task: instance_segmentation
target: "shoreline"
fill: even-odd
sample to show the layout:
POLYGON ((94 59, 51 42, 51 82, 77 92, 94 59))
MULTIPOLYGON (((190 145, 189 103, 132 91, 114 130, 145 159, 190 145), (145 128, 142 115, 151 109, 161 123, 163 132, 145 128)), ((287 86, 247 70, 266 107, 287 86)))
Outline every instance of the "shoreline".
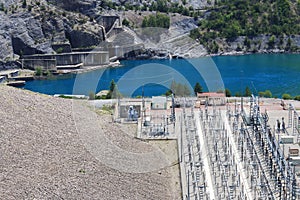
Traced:
POLYGON ((84 67, 79 69, 65 70, 58 70, 58 72, 57 76, 67 74, 75 74, 79 73, 78 74, 92 71, 100 69, 115 68, 122 67, 122 65, 114 66, 110 64, 106 64, 106 65, 88 66, 86 66, 84 67), (61 72, 63 73, 60 73, 61 72))
MULTIPOLYGON (((174 59, 189 59, 202 58, 209 57, 226 56, 236 56, 255 55, 259 55, 278 54, 289 54, 300 55, 300 52, 295 52, 277 51, 261 51, 253 53, 254 52, 239 52, 236 51, 232 52, 225 52, 214 54, 209 54, 201 56, 191 56, 189 57, 181 56, 177 58, 171 58, 174 59)), ((136 60, 158 60, 169 59, 168 57, 164 57, 150 56, 147 58, 141 58, 143 59, 135 58, 124 58, 120 59, 121 61, 136 60)))
POLYGON ((298 55, 296 54, 300 55, 300 52, 293 52, 283 51, 285 50, 281 51, 274 51, 270 50, 272 51, 264 50, 266 51, 259 51, 254 53, 252 52, 241 52, 241 53, 236 51, 234 52, 226 52, 215 54, 211 54, 207 56, 235 56, 252 55, 259 55, 276 54, 293 54, 298 55))
MULTIPOLYGON (((253 53, 254 52, 239 52, 235 51, 231 52, 223 52, 215 54, 209 54, 201 56, 191 56, 185 57, 187 56, 181 56, 177 58, 170 58, 172 59, 188 59, 203 58, 207 57, 228 56, 238 56, 253 55, 257 55, 278 54, 283 54, 300 55, 300 52, 289 52, 282 50, 284 51, 270 51, 264 50, 266 51, 261 51, 253 53)), ((66 74, 70 74, 82 73, 91 71, 99 69, 105 69, 110 67, 114 68, 118 68, 123 66, 121 64, 116 66, 113 65, 113 63, 109 63, 111 64, 92 66, 86 66, 82 68, 78 69, 64 70, 59 70, 57 71, 57 75, 66 74)), ((137 60, 157 60, 170 59, 167 57, 148 56, 150 57, 139 59, 141 58, 131 58, 133 57, 119 59, 120 61, 137 60)), ((19 67, 13 67, 11 68, 6 68, 4 69, 0 68, 0 72, 12 71, 13 70, 30 71, 34 72, 34 70, 27 69, 23 69, 19 67)), ((9 61, 12 62, 14 61, 9 61)))

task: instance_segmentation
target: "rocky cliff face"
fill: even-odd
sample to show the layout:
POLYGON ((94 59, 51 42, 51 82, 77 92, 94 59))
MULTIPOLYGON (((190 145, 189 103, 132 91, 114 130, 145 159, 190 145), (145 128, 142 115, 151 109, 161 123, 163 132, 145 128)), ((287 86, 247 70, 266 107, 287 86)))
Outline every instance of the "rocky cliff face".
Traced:
MULTIPOLYGON (((70 51, 71 48, 86 47, 97 45, 103 40, 103 28, 98 23, 94 22, 84 15, 77 13, 69 12, 64 10, 59 7, 54 6, 48 2, 43 0, 39 1, 27 1, 27 5, 23 5, 19 0, 10 0, 8 1, 0 1, 0 5, 2 5, 2 9, 0 13, 0 60, 5 61, 14 60, 20 56, 41 53, 55 53, 54 50, 61 51, 70 51)), ((76 6, 76 3, 88 3, 84 1, 71 1, 74 3, 67 4, 67 1, 62 1, 65 5, 76 6)))
MULTIPOLYGON (((140 27, 144 17, 155 12, 147 11, 123 11, 124 7, 127 3, 138 6, 151 4, 154 0, 145 0, 141 1, 133 0, 116 0, 114 3, 120 7, 114 8, 102 5, 104 1, 92 0, 0 0, 0 69, 6 68, 8 61, 15 60, 23 55, 70 52, 72 48, 85 48, 90 49, 102 43, 105 39, 113 45, 118 46, 123 45, 123 43, 133 45, 142 43, 146 48, 145 52, 150 52, 151 56, 153 51, 159 52, 164 51, 166 56, 172 55, 180 57, 197 57, 212 54, 240 54, 258 52, 284 52, 282 51, 294 52, 295 47, 300 46, 300 36, 298 35, 291 37, 275 38, 273 45, 268 44, 271 36, 261 35, 255 38, 249 38, 250 42, 243 36, 237 37, 235 41, 230 41, 220 38, 214 39, 214 46, 204 46, 189 37, 189 32, 198 27, 198 21, 191 17, 184 16, 180 14, 169 14, 171 21, 171 27, 167 30, 163 30, 162 33, 155 31, 151 32, 151 37, 145 39, 145 34, 141 34, 137 31, 133 31, 134 27, 140 27), (125 29, 119 26, 124 18, 129 20, 132 27, 125 29), (105 35, 111 29, 112 25, 117 25, 116 31, 111 31, 110 34, 105 35), (151 38, 159 33, 159 40, 152 41, 151 38), (134 38, 133 40, 127 40, 127 35, 134 38), (121 16, 121 21, 117 21, 120 18, 115 16, 121 16)), ((194 4, 199 4, 199 8, 214 4, 214 0, 190 0, 186 6, 198 7, 194 4)), ((19 66, 16 62, 14 66, 19 66)))
POLYGON ((48 2, 55 5, 60 7, 66 10, 73 11, 85 12, 86 11, 96 7, 96 0, 61 0, 47 0, 47 2, 48 2))

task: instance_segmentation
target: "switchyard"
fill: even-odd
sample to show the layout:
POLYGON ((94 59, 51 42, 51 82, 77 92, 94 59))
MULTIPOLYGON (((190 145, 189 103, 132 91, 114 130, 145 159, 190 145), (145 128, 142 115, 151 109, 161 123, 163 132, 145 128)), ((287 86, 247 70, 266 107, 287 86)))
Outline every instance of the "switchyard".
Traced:
MULTIPOLYGON (((227 99, 227 103, 218 105, 205 103, 197 103, 198 99, 192 98, 164 98, 141 99, 135 106, 139 112, 137 137, 142 139, 159 140, 177 139, 178 163, 180 170, 182 196, 183 200, 220 199, 275 199, 300 199, 300 159, 299 155, 300 147, 300 119, 296 108, 291 104, 286 104, 277 100, 260 99, 254 96, 244 98, 237 98, 227 99)), ((133 102, 127 101, 126 108, 132 106, 133 102)))
MULTIPOLYGON (((252 96, 246 103, 241 100, 239 104, 236 102, 222 106, 212 106, 204 105, 198 109, 183 107, 179 117, 180 125, 180 129, 178 135, 179 147, 179 159, 181 167, 181 172, 183 199, 191 200, 198 199, 299 199, 297 175, 297 165, 295 161, 299 157, 293 157, 285 152, 286 147, 281 144, 286 135, 295 136, 297 142, 299 132, 298 128, 299 120, 298 114, 291 104, 289 105, 288 116, 288 126, 278 130, 270 127, 268 112, 261 112, 259 98, 252 96)), ((299 144, 292 143, 295 147, 299 148, 299 144)))

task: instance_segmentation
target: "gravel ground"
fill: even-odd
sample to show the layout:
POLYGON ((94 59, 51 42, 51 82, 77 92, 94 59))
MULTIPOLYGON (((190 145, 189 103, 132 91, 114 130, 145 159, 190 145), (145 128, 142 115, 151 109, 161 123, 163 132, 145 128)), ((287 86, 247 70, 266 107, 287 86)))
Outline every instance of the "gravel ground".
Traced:
MULTIPOLYGON (((65 100, 5 86, 0 86, 0 199, 139 199, 174 199, 174 190, 171 186, 172 176, 168 167, 163 169, 145 173, 129 173, 109 167, 94 157, 83 143, 76 122, 73 117, 73 105, 71 100, 65 100)), ((150 152, 154 149, 151 145, 135 139, 128 132, 135 129, 131 126, 126 129, 119 125, 108 123, 109 116, 97 115, 100 122, 97 125, 110 131, 109 139, 128 151, 135 152, 150 152), (115 138, 124 138, 121 143, 115 138)), ((92 115, 93 111, 89 108, 82 106, 86 116, 92 115)), ((86 127, 91 131, 95 130, 94 127, 86 127)))

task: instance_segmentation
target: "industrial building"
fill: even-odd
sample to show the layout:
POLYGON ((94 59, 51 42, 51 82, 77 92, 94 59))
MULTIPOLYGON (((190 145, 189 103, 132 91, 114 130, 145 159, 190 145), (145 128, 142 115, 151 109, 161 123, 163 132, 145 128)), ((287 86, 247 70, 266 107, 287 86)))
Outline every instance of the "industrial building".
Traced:
POLYGON ((80 67, 101 65, 105 65, 109 64, 109 53, 106 51, 92 51, 90 52, 77 52, 57 54, 47 54, 35 55, 25 56, 22 60, 22 64, 24 68, 35 69, 38 67, 42 67, 43 70, 57 71, 58 67, 61 66, 72 68, 80 67))
POLYGON ((221 106, 226 104, 226 97, 224 93, 211 92, 208 92, 204 93, 197 93, 197 96, 196 107, 200 107, 200 105, 207 105, 211 106, 212 105, 221 106))

